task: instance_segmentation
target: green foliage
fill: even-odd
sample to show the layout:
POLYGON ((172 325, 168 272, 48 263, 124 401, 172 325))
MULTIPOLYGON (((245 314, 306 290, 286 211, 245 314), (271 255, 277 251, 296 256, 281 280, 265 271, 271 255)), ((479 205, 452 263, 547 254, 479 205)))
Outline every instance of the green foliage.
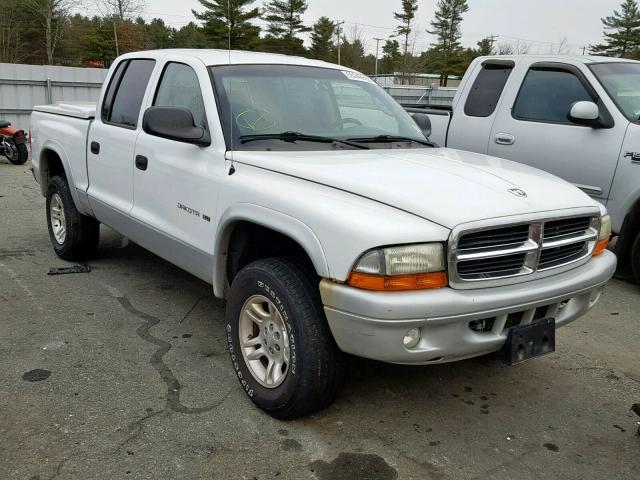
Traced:
POLYGON ((312 58, 328 61, 334 61, 335 55, 334 41, 335 29, 336 27, 334 22, 327 17, 324 16, 319 18, 317 22, 313 26, 311 36, 311 46, 309 53, 312 58))
POLYGON ((264 18, 269 24, 267 29, 268 35, 263 42, 263 45, 267 51, 273 51, 281 53, 294 54, 303 54, 305 51, 302 40, 296 36, 297 34, 313 30, 304 24, 302 17, 308 7, 306 0, 272 0, 265 4, 265 13, 264 18))
POLYGON ((620 57, 637 58, 640 50, 640 13, 636 0, 626 0, 621 5, 621 12, 615 10, 612 16, 605 17, 601 20, 604 26, 604 30, 605 43, 591 46, 591 53, 616 57, 620 57))
POLYGON ((230 43, 231 49, 253 49, 259 40, 260 28, 250 22, 260 16, 259 8, 247 9, 255 0, 197 0, 206 9, 202 12, 192 11, 195 18, 204 22, 203 28, 209 42, 209 48, 228 48, 230 43))
POLYGON ((394 18, 400 22, 396 31, 398 36, 404 37, 403 59, 402 66, 402 83, 405 83, 405 79, 407 71, 407 66, 409 50, 409 36, 412 31, 412 23, 415 17, 416 12, 418 8, 417 0, 401 0, 402 12, 394 12, 394 18))
POLYGON ((477 42, 477 50, 474 51, 475 56, 488 56, 494 54, 493 44, 493 40, 491 37, 487 37, 477 42))
POLYGON ((467 60, 463 54, 463 50, 460 43, 461 35, 461 23, 463 19, 463 14, 469 10, 467 0, 439 0, 434 20, 431 23, 432 30, 428 32, 437 37, 437 40, 430 51, 428 56, 428 60, 434 70, 440 73, 441 77, 441 85, 446 87, 449 74, 455 74, 467 66, 467 60))

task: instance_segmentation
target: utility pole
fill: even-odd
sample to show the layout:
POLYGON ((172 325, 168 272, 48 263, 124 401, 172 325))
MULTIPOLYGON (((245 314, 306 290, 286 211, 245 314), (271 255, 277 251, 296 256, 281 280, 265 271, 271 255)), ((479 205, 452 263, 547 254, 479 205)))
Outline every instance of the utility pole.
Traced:
POLYGON ((378 72, 378 64, 379 46, 379 42, 383 40, 383 38, 379 38, 375 37, 373 38, 376 42, 376 46, 375 65, 375 71, 374 76, 377 76, 378 72))
POLYGON ((491 48, 491 52, 493 55, 493 48, 494 44, 498 37, 497 35, 493 35, 493 34, 488 37, 490 44, 491 48))
POLYGON ((119 53, 119 46, 117 32, 116 18, 114 16, 113 23, 114 36, 116 52, 116 56, 117 58, 120 54, 119 53))
POLYGON ((337 62, 339 66, 341 63, 340 49, 341 41, 341 26, 346 22, 342 21, 340 22, 336 21, 336 25, 337 43, 337 62))
POLYGON ((586 48, 588 47, 584 46, 582 48, 582 54, 584 57, 586 50, 586 48))

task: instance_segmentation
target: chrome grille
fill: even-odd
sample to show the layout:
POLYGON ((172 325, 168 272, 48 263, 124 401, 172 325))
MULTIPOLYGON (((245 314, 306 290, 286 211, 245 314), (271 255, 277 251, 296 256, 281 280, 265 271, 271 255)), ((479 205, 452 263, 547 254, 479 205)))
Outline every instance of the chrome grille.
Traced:
POLYGON ((522 280, 531 279, 540 274, 587 259, 592 253, 598 236, 600 217, 593 215, 573 217, 547 219, 490 228, 463 230, 452 237, 449 246, 449 273, 451 286, 461 288, 475 288, 490 284, 513 283, 523 276, 522 280))

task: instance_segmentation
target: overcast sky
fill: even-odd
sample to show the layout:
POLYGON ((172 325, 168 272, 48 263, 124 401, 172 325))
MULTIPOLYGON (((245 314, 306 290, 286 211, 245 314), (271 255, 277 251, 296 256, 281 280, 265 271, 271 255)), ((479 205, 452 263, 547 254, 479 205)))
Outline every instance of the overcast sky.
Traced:
MULTIPOLYGON (((471 10, 466 14, 462 26, 464 46, 474 46, 477 41, 490 34, 499 35, 498 42, 524 42, 531 45, 531 53, 546 53, 566 37, 572 54, 580 52, 583 46, 599 42, 602 37, 601 17, 609 15, 618 8, 622 0, 467 0, 471 10)), ((369 52, 375 51, 374 37, 388 37, 394 33, 395 22, 392 13, 400 8, 401 0, 308 0, 309 7, 305 16, 306 23, 311 24, 319 17, 324 16, 345 21, 345 30, 348 35, 357 26, 369 52)), ((146 0, 145 18, 161 17, 170 25, 178 27, 193 20, 191 9, 202 10, 198 0, 146 0)), ((419 0, 416 24, 417 37, 414 42, 416 51, 424 50, 434 40, 426 31, 438 0, 419 0)), ((261 6, 263 0, 256 0, 254 5, 261 6)))

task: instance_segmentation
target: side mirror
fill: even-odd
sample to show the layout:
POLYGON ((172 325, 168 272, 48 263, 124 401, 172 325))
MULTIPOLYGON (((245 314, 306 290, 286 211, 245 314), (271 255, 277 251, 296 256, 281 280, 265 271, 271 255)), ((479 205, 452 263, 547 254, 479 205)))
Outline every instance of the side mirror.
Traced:
POLYGON ((600 117, 599 107, 594 102, 586 101, 580 101, 572 104, 572 105, 568 114, 568 119, 572 122, 581 125, 589 126, 593 128, 599 128, 603 126, 600 117))
POLYGON ((430 119, 428 115, 423 113, 411 113, 411 116, 416 124, 417 124, 425 137, 426 139, 430 137, 432 128, 430 119))
POLYGON ((209 134, 203 127, 195 125, 192 113, 188 109, 181 107, 165 107, 155 106, 147 109, 144 114, 143 119, 143 130, 149 134, 169 139, 194 144, 200 146, 208 146, 211 142, 209 134))

